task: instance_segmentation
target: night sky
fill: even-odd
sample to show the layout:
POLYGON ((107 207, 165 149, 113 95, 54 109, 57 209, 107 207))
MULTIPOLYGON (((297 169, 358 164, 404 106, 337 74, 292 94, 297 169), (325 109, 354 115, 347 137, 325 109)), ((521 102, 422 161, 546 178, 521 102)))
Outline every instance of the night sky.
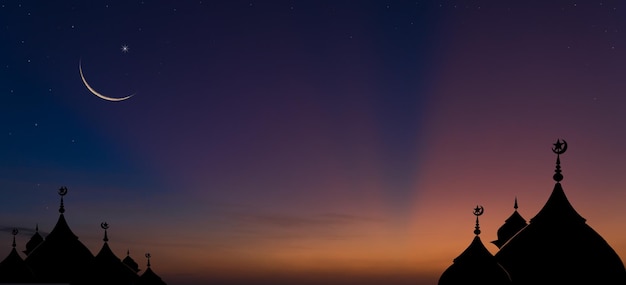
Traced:
POLYGON ((518 198, 520 214, 529 221, 551 194, 556 156, 550 149, 558 137, 568 141, 568 151, 561 156, 564 190, 573 206, 624 260, 626 256, 626 149, 626 4, 619 1, 226 1, 0 1, 0 222, 0 258, 11 250, 11 228, 18 227, 17 248, 23 250, 36 225, 45 236, 58 220, 59 188, 66 185, 65 216, 72 230, 95 255, 102 245, 101 222, 107 222, 110 247, 121 259, 129 252, 145 271, 145 253, 150 251, 152 269, 170 285, 227 284, 351 284, 376 285, 432 284, 473 239, 475 205, 484 205, 485 213, 480 217, 483 243, 494 254, 497 229, 513 211, 514 198, 518 198), (107 101, 90 92, 80 77, 79 63, 87 83, 100 94, 116 98, 134 95, 125 101, 107 101))

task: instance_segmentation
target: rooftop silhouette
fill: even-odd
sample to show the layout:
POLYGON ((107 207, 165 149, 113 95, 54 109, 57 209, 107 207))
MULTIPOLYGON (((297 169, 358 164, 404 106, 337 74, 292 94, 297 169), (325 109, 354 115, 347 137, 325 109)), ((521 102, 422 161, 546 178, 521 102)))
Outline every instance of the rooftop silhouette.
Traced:
MULTIPOLYGON (((557 155, 555 172, 553 176, 555 183, 552 193, 543 207, 528 223, 517 213, 517 199, 515 205, 515 211, 498 231, 498 240, 492 242, 500 249, 494 256, 496 261, 509 275, 513 285, 548 284, 626 284, 626 270, 620 258, 612 248, 596 231, 586 224, 586 220, 576 211, 567 198, 561 184, 564 177, 561 168, 560 157, 567 149, 567 141, 558 139, 552 150, 557 155)), ((473 275, 457 269, 458 259, 473 247, 478 247, 475 241, 441 276, 439 284, 478 284, 477 278, 482 280, 481 284, 509 284, 503 281, 495 283, 488 282, 498 276, 498 272, 491 273, 473 268, 477 265, 465 265, 466 270, 474 270, 473 275)), ((475 263, 482 260, 474 256, 475 263)))
MULTIPOLYGON (((104 222, 100 225, 104 231, 103 245, 99 252, 94 256, 91 251, 87 248, 71 230, 65 218, 65 210, 63 198, 67 193, 67 188, 61 187, 58 192, 61 197, 58 220, 52 231, 44 239, 39 233, 38 225, 34 234, 28 242, 24 251, 27 257, 23 260, 17 251, 14 236, 11 253, 0 263, 0 283, 68 283, 74 285, 84 285, 88 284, 103 285, 130 285, 134 284, 157 285, 165 285, 161 278, 152 271, 148 260, 148 268, 142 275, 137 274, 140 270, 137 264, 130 256, 128 250, 123 262, 113 252, 109 246, 109 240, 107 231, 109 227, 108 223, 104 222)), ((13 230, 15 236, 18 230, 13 230)))

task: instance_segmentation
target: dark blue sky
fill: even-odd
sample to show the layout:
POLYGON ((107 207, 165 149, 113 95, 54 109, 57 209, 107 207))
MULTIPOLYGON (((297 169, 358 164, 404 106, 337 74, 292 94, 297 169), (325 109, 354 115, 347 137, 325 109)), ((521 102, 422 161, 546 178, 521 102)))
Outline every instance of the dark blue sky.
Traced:
MULTIPOLYGON (((527 192, 528 215, 541 204, 544 192, 540 177, 550 178, 553 161, 549 148, 556 137, 565 136, 580 153, 577 162, 589 167, 572 170, 579 174, 609 166, 619 170, 623 164, 611 158, 604 144, 619 148, 626 139, 622 131, 626 53, 624 5, 618 1, 465 1, 0 1, 0 171, 0 190, 6 201, 0 207, 0 225, 32 229, 37 222, 43 231, 51 231, 57 216, 59 186, 69 187, 66 203, 68 223, 93 251, 100 246, 100 222, 107 220, 113 250, 122 257, 128 247, 142 265, 143 251, 151 251, 154 269, 172 284, 202 284, 211 280, 271 280, 272 273, 290 280, 326 272, 330 281, 336 272, 371 280, 393 276, 398 280, 422 280, 430 284, 468 241, 459 231, 452 240, 444 238, 478 200, 498 205, 484 222, 493 229, 509 214, 511 198, 527 192), (93 95, 80 80, 79 63, 90 86, 109 97, 135 96, 120 102, 110 102, 93 95), (518 168, 511 171, 508 160, 516 160, 518 168), (516 180, 513 186, 503 187, 504 181, 516 180)), ((612 234, 607 239, 624 240, 609 222, 598 222, 612 234)), ((607 189, 615 189, 626 182, 602 180, 607 189)), ((583 213, 593 216, 599 208, 590 205, 583 213)), ((605 206, 621 201, 606 197, 605 206)), ((29 234, 19 235, 22 247, 29 234)), ((580 185, 595 185, 583 179, 580 185)))

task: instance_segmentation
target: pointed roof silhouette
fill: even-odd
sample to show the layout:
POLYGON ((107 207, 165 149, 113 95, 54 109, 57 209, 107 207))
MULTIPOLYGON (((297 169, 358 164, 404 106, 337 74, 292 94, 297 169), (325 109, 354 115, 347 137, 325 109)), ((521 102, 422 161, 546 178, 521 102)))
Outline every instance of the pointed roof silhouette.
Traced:
POLYGON ((93 254, 89 250, 78 238, 71 230, 64 216, 63 196, 67 193, 67 188, 63 187, 58 191, 61 196, 61 205, 59 211, 60 215, 56 224, 52 231, 48 234, 42 243, 38 246, 26 257, 25 261, 34 271, 38 280, 50 283, 77 283, 86 277, 83 272, 88 272, 92 265, 94 258, 93 254))
POLYGON ((553 151, 557 154, 557 166, 553 177, 556 183, 551 194, 546 203, 536 216, 531 219, 528 225, 511 238, 495 255, 496 259, 506 268, 516 285, 545 284, 626 284, 626 270, 619 256, 601 236, 587 224, 585 219, 578 214, 567 198, 560 182, 563 178, 560 167, 560 155, 568 148, 565 141, 558 140, 554 145, 553 151))
POLYGON ((137 285, 168 285, 151 269, 150 258, 151 257, 149 253, 146 253, 146 258, 148 259, 147 264, 147 268, 144 273, 140 276, 136 284, 137 285))
POLYGON ((39 234, 38 225, 36 225, 35 232, 33 235, 26 244, 26 250, 22 251, 27 255, 31 253, 36 247, 44 241, 44 238, 39 234))
POLYGON ((91 283, 100 285, 129 285, 134 284, 138 277, 139 277, 136 272, 125 264, 113 253, 108 244, 107 228, 109 227, 107 223, 102 223, 101 226, 105 231, 103 240, 104 242, 103 246, 94 259, 94 265, 92 269, 92 279, 91 283))
POLYGON ((13 231, 13 239, 12 248, 9 254, 5 259, 0 262, 0 283, 18 283, 31 282, 35 281, 34 274, 32 270, 21 257, 15 248, 16 245, 15 240, 15 236, 18 232, 16 228, 13 231))
POLYGON ((495 258, 487 249, 482 242, 479 236, 480 233, 478 220, 478 216, 483 213, 483 209, 480 205, 475 208, 476 222, 475 236, 470 244, 458 257, 454 259, 453 264, 444 271, 439 280, 438 285, 483 285, 487 284, 492 285, 499 285, 512 284, 510 276, 504 268, 499 264, 495 258))
POLYGON ((498 239, 491 242, 499 248, 500 248, 512 237, 523 228, 527 225, 526 220, 521 216, 517 210, 518 208, 517 198, 515 198, 514 207, 514 211, 509 218, 506 219, 504 224, 498 229, 497 234, 498 239))
POLYGON ((140 270, 137 263, 130 257, 130 252, 131 251, 127 250, 127 256, 121 261, 128 266, 135 272, 139 272, 140 270))

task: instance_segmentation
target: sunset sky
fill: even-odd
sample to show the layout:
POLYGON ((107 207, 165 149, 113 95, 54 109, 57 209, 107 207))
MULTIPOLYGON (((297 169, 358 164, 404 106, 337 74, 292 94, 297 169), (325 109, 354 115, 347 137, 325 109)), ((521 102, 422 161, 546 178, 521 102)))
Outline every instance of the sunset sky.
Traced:
POLYGON ((550 150, 558 137, 567 140, 569 150, 561 156, 564 190, 576 210, 626 261, 626 148, 626 79, 626 1, 206 1, 0 1, 0 217, 0 259, 11 251, 11 228, 18 227, 17 248, 22 251, 37 225, 44 237, 58 220, 59 187, 66 185, 65 216, 72 230, 95 255, 103 244, 100 223, 107 221, 110 248, 122 259, 128 250, 145 271, 145 253, 150 251, 152 268, 169 285, 225 284, 382 285, 435 285, 440 275, 472 241, 475 218, 471 213, 477 204, 485 206, 480 221, 483 243, 495 255, 496 230, 512 212, 516 196, 520 214, 529 221, 540 209, 552 191, 556 155, 550 150), (119 103, 101 99, 87 89, 79 72, 80 62, 85 79, 95 91, 110 97, 134 96, 119 103))

